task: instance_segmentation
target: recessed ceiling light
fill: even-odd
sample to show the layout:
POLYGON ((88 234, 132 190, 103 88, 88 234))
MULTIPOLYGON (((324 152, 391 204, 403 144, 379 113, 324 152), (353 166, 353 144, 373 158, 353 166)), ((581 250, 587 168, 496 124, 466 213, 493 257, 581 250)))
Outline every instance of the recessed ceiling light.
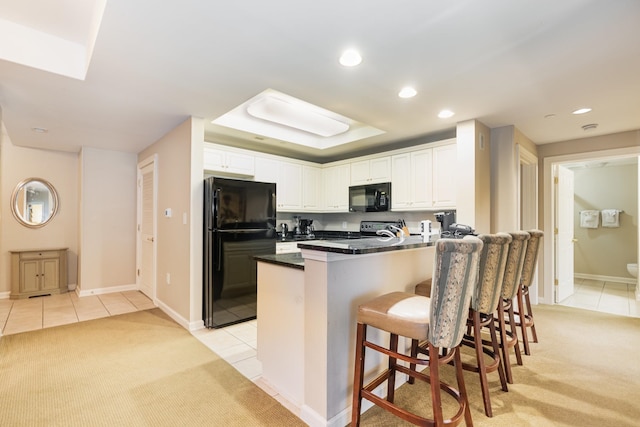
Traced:
POLYGON ((593 110, 590 108, 581 108, 572 112, 572 114, 577 115, 584 114, 589 112, 593 110))
POLYGON ((416 96, 417 92, 413 87, 403 87, 397 95, 401 98, 411 98, 415 96, 416 96))
POLYGON ((352 49, 348 49, 342 53, 339 60, 340 64, 347 67, 351 67, 359 65, 362 61, 362 57, 356 50, 352 49))
POLYGON ((31 130, 36 133, 47 133, 48 131, 48 129, 39 127, 35 127, 31 128, 31 130))
POLYGON ((441 118, 448 118, 452 117, 455 113, 450 110, 443 110, 438 113, 438 117, 441 118))

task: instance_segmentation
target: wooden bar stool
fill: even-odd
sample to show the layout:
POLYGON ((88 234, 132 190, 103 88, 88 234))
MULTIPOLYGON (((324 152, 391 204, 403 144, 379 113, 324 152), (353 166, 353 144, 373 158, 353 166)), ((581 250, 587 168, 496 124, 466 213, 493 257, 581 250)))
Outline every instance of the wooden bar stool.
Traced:
POLYGON ((531 328, 533 342, 537 343, 538 341, 530 299, 529 289, 532 283, 536 267, 540 244, 543 236, 543 232, 539 230, 529 230, 530 238, 528 242, 524 258, 524 264, 522 269, 521 284, 518 288, 517 298, 519 311, 515 312, 517 325, 520 325, 525 355, 530 355, 530 349, 527 331, 527 328, 531 328))
POLYGON ((509 233, 513 239, 509 245, 502 287, 502 292, 498 304, 498 328, 500 335, 500 346, 502 354, 502 361, 508 383, 513 383, 513 378, 509 354, 511 348, 513 348, 515 353, 517 364, 522 365, 522 356, 520 350, 516 328, 515 316, 513 306, 513 302, 519 288, 525 252, 530 235, 524 231, 518 231, 509 233))
POLYGON ((431 298, 404 292, 394 292, 380 296, 358 307, 352 414, 352 426, 359 426, 362 398, 366 399, 397 416, 416 425, 430 426, 457 425, 464 419, 468 427, 472 425, 458 346, 462 340, 471 297, 477 281, 479 254, 482 247, 482 240, 469 235, 463 239, 439 239, 436 243, 436 253, 431 298), (394 404, 394 397, 396 372, 404 373, 411 379, 417 378, 430 384, 433 413, 433 418, 422 417, 394 404), (388 367, 376 378, 364 386, 365 353, 367 348, 388 356, 388 367), (458 389, 439 380, 439 366, 453 361, 456 371, 458 389), (442 409, 441 390, 453 397, 458 402, 458 411, 450 418, 445 420, 442 409), (388 348, 367 340, 367 330, 369 326, 388 332, 390 337, 388 348), (408 337, 412 343, 410 355, 398 350, 398 336, 408 337), (417 354, 418 342, 426 341, 430 355, 428 359, 417 354), (374 390, 386 381, 387 399, 375 395, 374 390), (417 364, 428 368, 428 374, 415 370, 417 364), (440 356, 441 348, 446 355, 440 356))
POLYGON ((497 337, 494 315, 497 309, 501 293, 509 246, 512 239, 511 235, 504 233, 478 235, 478 237, 483 243, 479 264, 479 279, 471 301, 471 305, 467 322, 467 334, 463 336, 462 345, 476 349, 476 364, 463 363, 463 369, 474 372, 478 372, 482 391, 485 414, 489 417, 493 417, 488 386, 487 373, 498 371, 503 392, 508 390, 506 378, 500 355, 500 344, 497 337), (483 328, 488 328, 490 340, 483 340, 481 333, 483 328), (488 364, 485 359, 485 355, 491 360, 488 364))

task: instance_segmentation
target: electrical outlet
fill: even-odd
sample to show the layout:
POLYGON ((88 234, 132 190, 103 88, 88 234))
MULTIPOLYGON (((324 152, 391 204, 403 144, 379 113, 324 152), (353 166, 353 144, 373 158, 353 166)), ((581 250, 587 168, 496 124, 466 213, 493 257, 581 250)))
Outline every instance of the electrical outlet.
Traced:
POLYGON ((166 273, 166 282, 168 285, 171 284, 171 277, 170 273, 166 273))
POLYGON ((344 221, 342 223, 342 229, 346 229, 347 227, 347 223, 348 222, 344 221))

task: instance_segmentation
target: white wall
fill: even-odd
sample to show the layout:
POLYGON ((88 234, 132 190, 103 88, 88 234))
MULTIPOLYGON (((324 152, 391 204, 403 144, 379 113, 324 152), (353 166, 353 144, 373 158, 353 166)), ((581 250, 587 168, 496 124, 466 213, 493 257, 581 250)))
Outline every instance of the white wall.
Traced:
POLYGON ((81 179, 80 186, 80 233, 78 272, 79 279, 78 285, 82 295, 98 289, 102 292, 114 287, 122 287, 135 288, 136 282, 136 178, 137 154, 84 147, 80 155, 81 179))

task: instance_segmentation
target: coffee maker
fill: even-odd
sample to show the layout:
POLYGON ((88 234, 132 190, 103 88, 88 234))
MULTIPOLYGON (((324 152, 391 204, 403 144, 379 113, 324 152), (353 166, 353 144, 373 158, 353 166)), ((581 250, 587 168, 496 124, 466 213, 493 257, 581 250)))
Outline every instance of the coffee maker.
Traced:
POLYGON ((300 234, 304 234, 308 237, 312 237, 314 235, 313 231, 314 231, 313 225, 313 220, 311 219, 305 219, 301 218, 299 221, 300 227, 300 234))
POLYGON ((440 233, 446 232, 450 231, 449 227, 456 222, 456 211, 444 211, 446 212, 435 213, 434 215, 436 219, 440 224, 440 233))

